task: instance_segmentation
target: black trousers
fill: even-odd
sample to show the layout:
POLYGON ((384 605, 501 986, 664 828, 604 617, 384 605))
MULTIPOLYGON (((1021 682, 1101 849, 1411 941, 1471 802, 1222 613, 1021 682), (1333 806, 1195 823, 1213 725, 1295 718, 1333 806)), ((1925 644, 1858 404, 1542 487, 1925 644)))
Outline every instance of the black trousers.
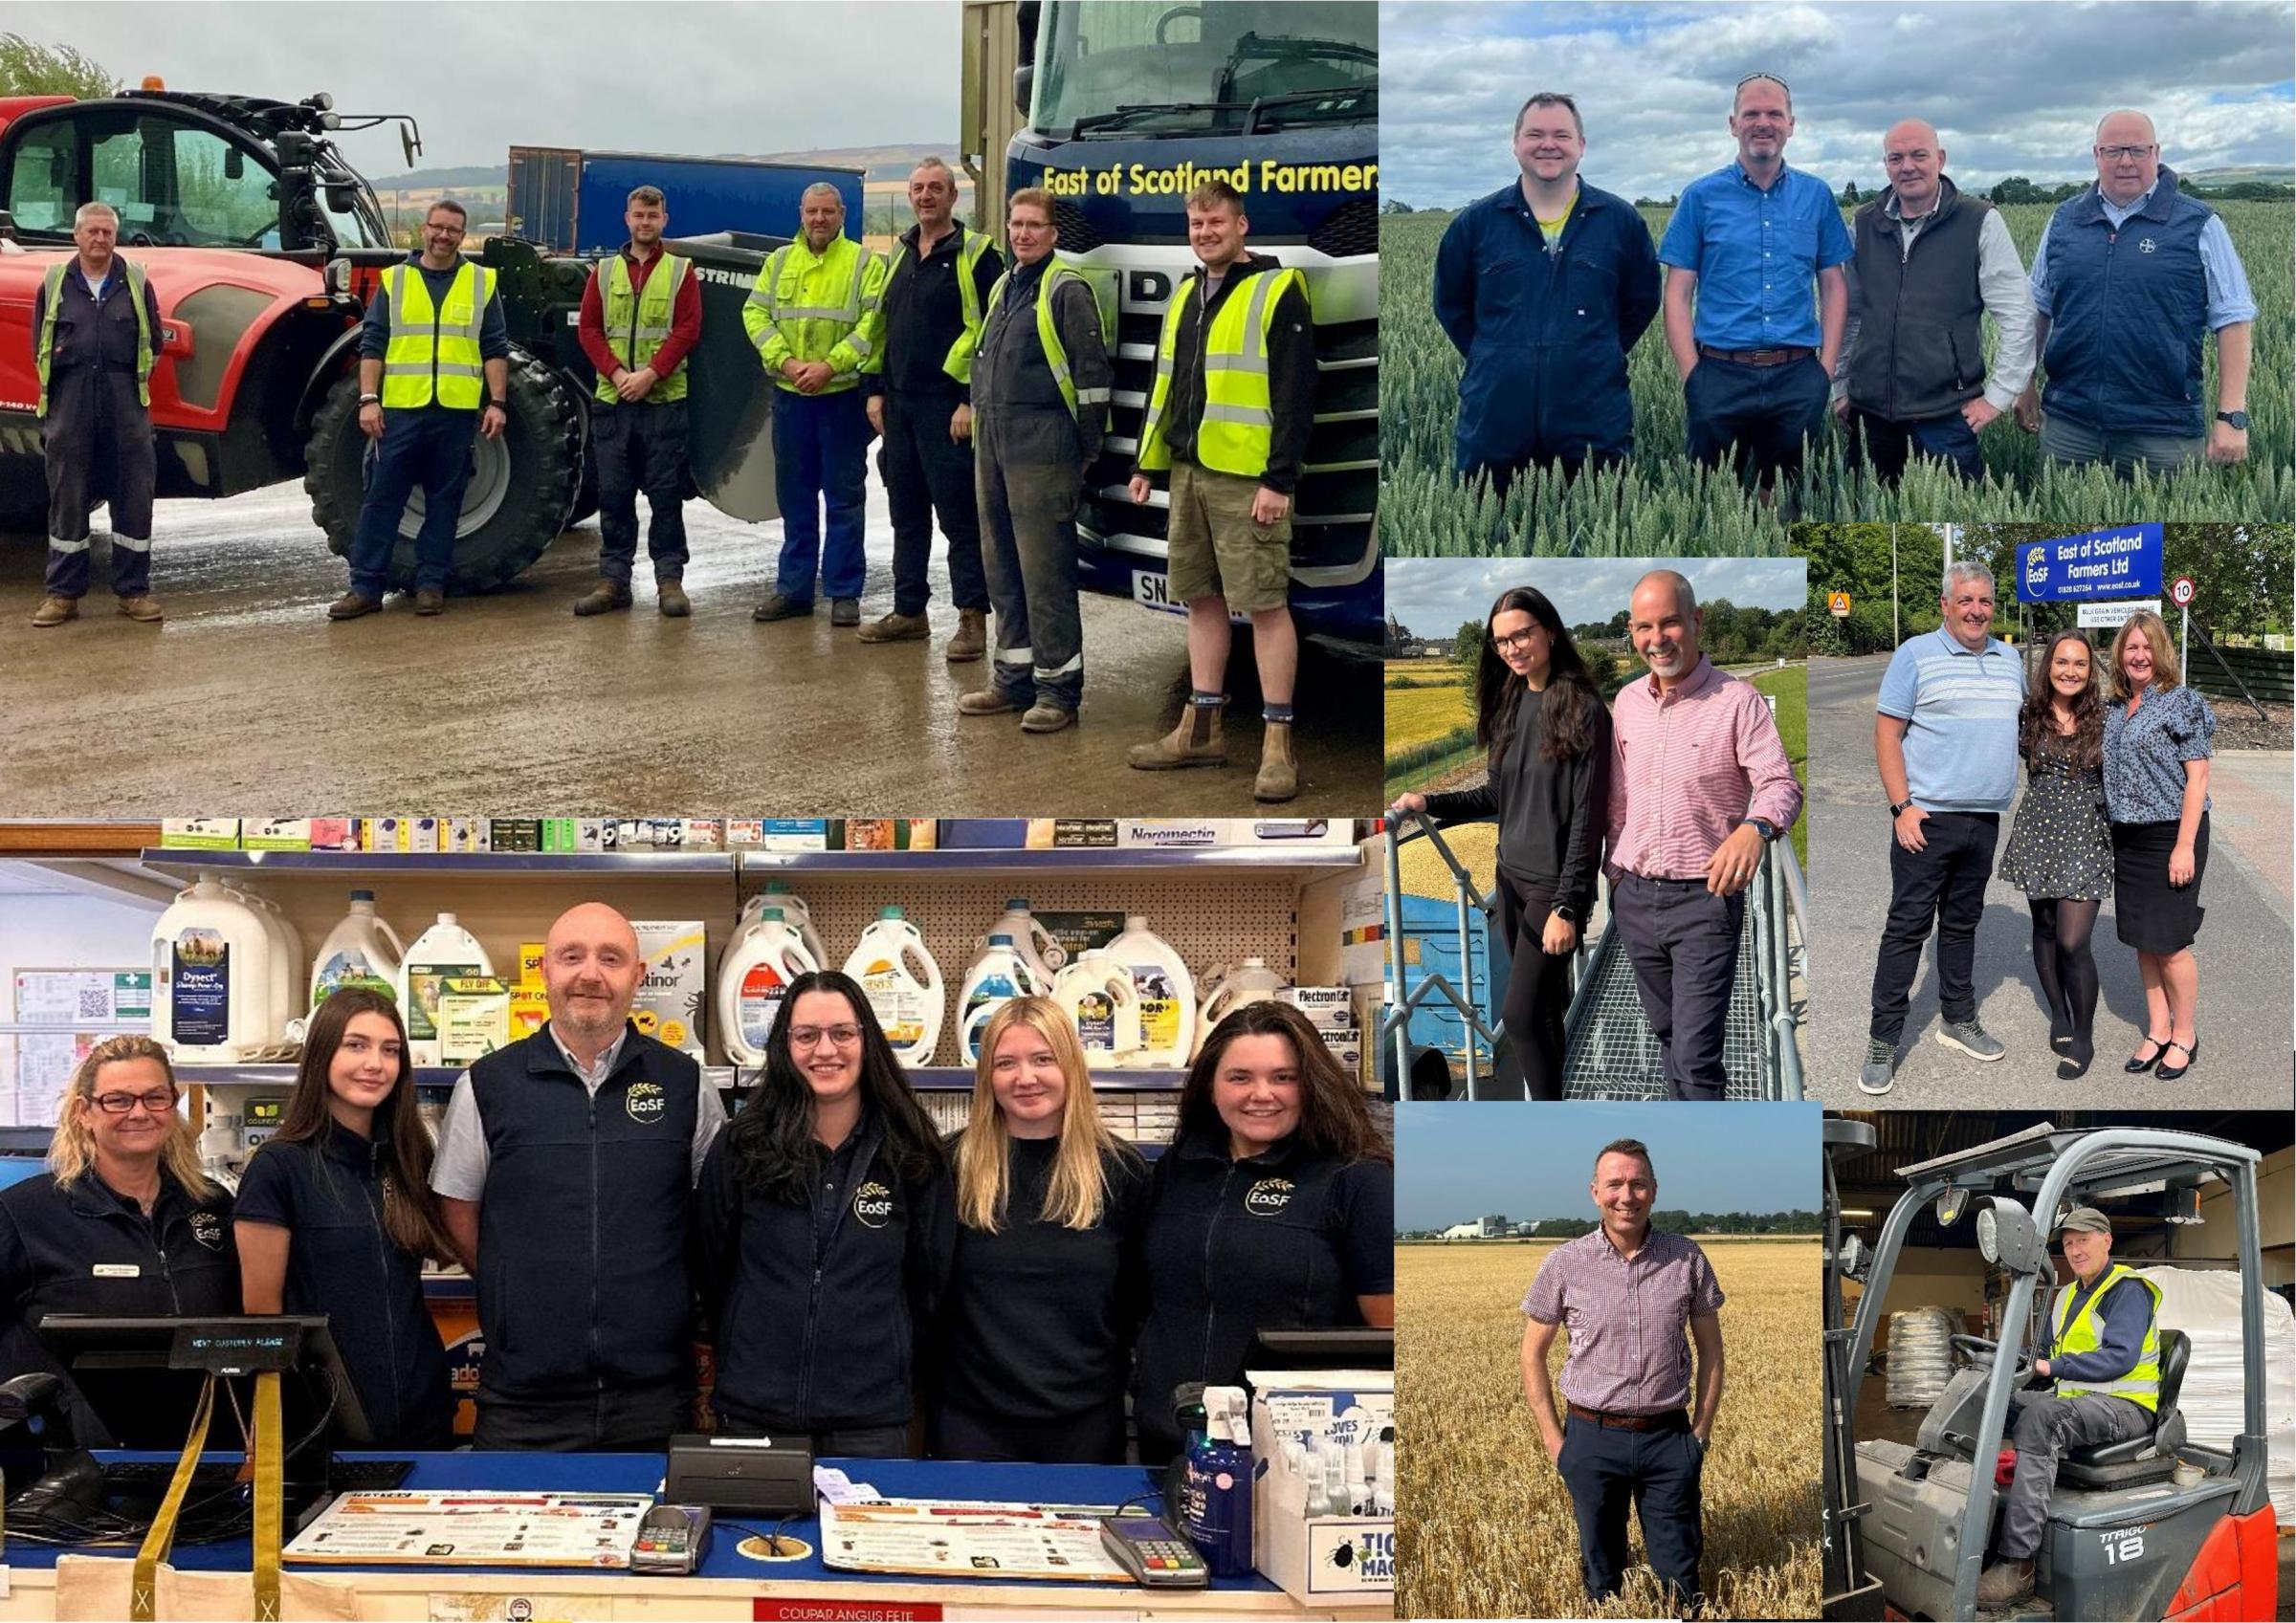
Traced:
POLYGON ((850 1426, 809 1431, 795 1425, 776 1423, 771 1417, 743 1411, 730 1410, 721 1402, 717 1405, 720 1435, 739 1437, 805 1438, 816 1457, 907 1458, 910 1454, 908 1422, 871 1426, 850 1426))
POLYGON ((691 1393, 678 1386, 630 1388, 610 1386, 593 1396, 541 1402, 509 1400, 478 1393, 473 1448, 481 1451, 520 1450, 531 1451, 663 1453, 672 1433, 691 1429, 691 1393))
POLYGON ((1573 1415, 1566 1417, 1564 1445, 1556 1464, 1572 1496, 1587 1595, 1598 1602, 1618 1594, 1629 1564, 1628 1515, 1630 1506, 1640 1518, 1651 1569, 1679 1603, 1699 1594, 1703 1554, 1702 1471, 1705 1451, 1684 1414, 1663 1429, 1640 1432, 1609 1427, 1573 1415))
MULTIPOLYGON (((1510 976, 1501 1005, 1501 1019, 1522 1068, 1528 1099, 1553 1102, 1562 1099, 1566 1060, 1563 1020, 1570 998, 1573 954, 1550 954, 1543 950, 1543 933, 1556 898, 1552 890, 1499 870, 1495 887, 1499 927, 1511 953, 1510 976)), ((1579 910, 1583 929, 1585 910, 1579 910)))
POLYGON ((1123 1463, 1126 1452, 1124 1416, 1121 1398, 1097 1412, 1050 1422, 1024 1422, 944 1404, 933 1416, 929 1451, 935 1458, 981 1460, 1006 1460, 1058 1463, 1123 1463))
POLYGON ((1675 1100, 1722 1100, 1728 1089, 1723 1042, 1743 929, 1744 893, 1724 897, 1710 892, 1705 880, 1655 880, 1625 872, 1612 888, 1611 909, 1623 933, 1646 1020, 1661 1049, 1668 1097, 1675 1100))
POLYGON ((1983 912, 1985 888, 1992 872, 1999 824, 1998 813, 1929 812, 1924 821, 1925 849, 1909 853, 1892 836, 1890 848, 1891 898, 1872 981, 1870 1038, 1895 1045, 1900 1040, 1924 945, 1934 926, 1942 1017, 1949 1023, 1966 1022, 1976 1016, 1974 976, 1976 932, 1983 912))
POLYGON ((600 574, 607 581, 628 585, 633 572, 637 540, 636 495, 642 489, 649 501, 648 550, 657 581, 680 581, 690 555, 682 511, 688 480, 688 404, 684 399, 661 404, 593 405, 590 421, 597 479, 601 531, 600 574))
POLYGON ((108 503, 114 592, 122 597, 142 596, 149 591, 149 557, 157 458, 149 411, 141 402, 136 377, 130 372, 76 369, 53 373, 47 416, 41 421, 49 502, 46 595, 73 599, 86 595, 91 581, 89 508, 98 501, 108 503))
POLYGON ((1804 437, 1814 444, 1822 440, 1829 409, 1830 379, 1815 357, 1766 366, 1703 357, 1684 384, 1688 455, 1694 461, 1724 462, 1740 471, 1750 466, 1759 478, 1778 472, 1791 476, 1800 469, 1804 437))
POLYGON ((894 534, 894 611, 904 615, 923 614, 930 600, 928 571, 936 515, 946 537, 950 594, 957 608, 985 611, 990 605, 982 555, 972 443, 952 440, 949 423, 960 401, 955 396, 920 395, 889 388, 883 397, 884 434, 879 452, 879 471, 885 484, 894 534))

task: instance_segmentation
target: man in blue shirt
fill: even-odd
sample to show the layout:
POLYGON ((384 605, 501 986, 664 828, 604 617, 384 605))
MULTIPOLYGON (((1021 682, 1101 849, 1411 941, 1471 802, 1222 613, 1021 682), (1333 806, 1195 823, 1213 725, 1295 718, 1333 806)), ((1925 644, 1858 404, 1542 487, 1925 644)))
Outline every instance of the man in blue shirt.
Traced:
POLYGON ((1566 474, 1625 461, 1633 452, 1633 428, 1626 358, 1658 311, 1659 267, 1647 229, 1629 202, 1583 184, 1577 173, 1585 146, 1579 112, 1569 96, 1541 91, 1518 109, 1512 144, 1521 179, 1464 209, 1447 228, 1438 252, 1433 296, 1436 317, 1464 359, 1454 464, 1463 480, 1486 473, 1499 494, 1526 466, 1560 462, 1566 474))
POLYGON ((1665 337, 1684 384, 1689 452, 1693 459, 1750 467, 1766 485, 1778 472, 1790 475, 1799 468, 1802 442, 1823 434, 1832 374, 1845 323, 1848 297, 1845 266, 1854 252, 1832 190, 1817 177, 1788 168, 1782 155, 1795 127, 1789 92, 1782 80, 1757 74, 1739 82, 1729 122, 1740 151, 1737 160, 1686 186, 1661 243, 1658 258, 1669 269, 1664 293, 1665 337))
POLYGON ((2210 463, 2236 464, 2247 453, 2246 399, 2256 302, 2221 217, 2179 189, 2175 173, 2161 164, 2154 129, 2146 114, 2124 110, 2106 115, 2094 140, 2097 185, 2058 207, 2034 259, 2030 281, 2047 385, 2044 397, 2037 375, 2016 405, 2020 427, 2041 433, 2044 451, 2061 464, 2108 462, 2124 476, 2139 465, 2157 471, 2187 465, 2204 452, 2210 463), (2203 403, 2204 333, 2217 334, 2219 375, 2213 423, 2203 403))
POLYGON ((1983 1062, 1998 1061, 2006 1048, 1978 1024, 1974 982, 1975 942, 2001 821, 2018 786, 2018 723, 2026 687, 2022 663, 2013 648, 1989 635, 1995 609, 1995 581, 1986 567, 1964 560, 1948 566, 1940 605, 1943 623, 1935 632, 1909 639, 1892 657, 1878 698, 1875 751, 1893 827, 1890 905, 1873 976, 1868 1052, 1858 1085, 1867 1094, 1888 1093, 1892 1084, 1895 1055, 1924 946, 1934 924, 1942 1019, 1937 1042, 1983 1062))

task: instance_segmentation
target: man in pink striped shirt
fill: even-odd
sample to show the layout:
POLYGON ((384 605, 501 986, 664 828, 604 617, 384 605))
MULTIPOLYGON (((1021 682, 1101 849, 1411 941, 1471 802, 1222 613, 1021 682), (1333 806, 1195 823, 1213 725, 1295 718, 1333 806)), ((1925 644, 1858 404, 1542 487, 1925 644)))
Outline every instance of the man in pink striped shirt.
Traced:
POLYGON ((1629 600, 1630 637, 1651 674, 1622 689, 1613 706, 1613 745, 1606 863, 1613 912, 1624 936, 1645 1016, 1661 1049, 1668 1096, 1678 1100, 1720 1100, 1726 1089, 1723 1042, 1742 929, 1745 888, 1756 872, 1765 844, 1782 836, 1799 814, 1802 798, 1764 696, 1751 685, 1716 670, 1699 648, 1704 621, 1689 581, 1673 570, 1645 574, 1629 600))

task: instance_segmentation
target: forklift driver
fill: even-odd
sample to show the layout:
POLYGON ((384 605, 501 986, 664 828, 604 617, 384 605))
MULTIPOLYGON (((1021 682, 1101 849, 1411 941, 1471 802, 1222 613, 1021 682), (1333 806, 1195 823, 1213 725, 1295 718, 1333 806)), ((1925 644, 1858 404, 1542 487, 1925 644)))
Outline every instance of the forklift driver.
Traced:
POLYGON ((2159 1287, 2112 1261, 2109 1218, 2094 1208, 2080 1206, 2064 1217, 2060 1234, 2064 1259, 2077 1278, 2058 1294, 2047 1350, 2033 1366, 2037 1377, 2057 1382, 2055 1393, 2028 1393, 2013 1398, 2016 1463, 1999 1534, 1999 1559, 1983 1569, 1976 1595, 1979 1607, 2001 1607, 2027 1594, 2034 1587, 2034 1558, 2044 1533, 2061 1455, 2069 1448, 2117 1441, 2141 1435, 2151 1427, 2159 1400, 2159 1287))

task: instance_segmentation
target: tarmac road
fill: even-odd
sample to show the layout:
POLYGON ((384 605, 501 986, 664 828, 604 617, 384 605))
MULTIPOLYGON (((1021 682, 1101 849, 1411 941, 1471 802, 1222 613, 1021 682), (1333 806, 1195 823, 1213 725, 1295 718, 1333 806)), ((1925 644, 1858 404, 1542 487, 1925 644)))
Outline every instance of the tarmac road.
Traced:
POLYGON ((2104 906, 2092 940, 2102 981, 2095 1063, 2084 1079, 2059 1081, 2030 955, 2030 920, 2022 892, 1997 878, 1989 885, 1975 970, 1980 1022, 2010 1050, 2001 1061, 1983 1064, 1939 1044, 1933 936, 1914 988, 1893 1090, 1876 1100, 1856 1088, 1869 1020, 1871 976, 1889 893, 1888 806, 1872 760, 1873 715, 1887 657, 1810 660, 1809 883, 1815 911, 1810 956, 1813 1062, 1806 1094, 1836 1107, 1905 1108, 2285 1108, 2289 1095, 2292 927, 2296 927, 2296 896, 2291 895, 2291 757, 2286 751, 2220 753, 2212 770, 2212 847, 2203 885, 2206 918, 2199 938, 2201 1054, 2187 1075, 2172 1084, 2124 1074, 2120 1064, 2140 1041, 2145 1007, 2134 954, 2116 938, 2110 899, 2104 906))
MULTIPOLYGON (((1078 725, 1054 735, 1024 735, 1015 717, 959 717, 957 695, 988 681, 987 663, 950 667, 938 651, 955 624, 936 539, 932 640, 871 647, 829 625, 826 599, 811 621, 754 625, 749 612, 770 587, 780 525, 752 526, 689 502, 691 620, 660 618, 642 549, 634 611, 577 621, 569 605, 595 580, 596 520, 566 534, 512 586, 422 621, 395 595, 383 614, 337 625, 321 612, 346 582, 296 482, 219 502, 163 501, 155 522, 154 588, 168 615, 163 626, 134 625, 113 612, 101 542, 81 619, 49 630, 31 627, 45 555, 37 536, 0 541, 0 709, 15 723, 0 735, 0 815, 67 818, 405 810, 839 815, 1370 816, 1379 810, 1383 733, 1379 668, 1302 651, 1298 798, 1280 809, 1255 806, 1250 791, 1261 741, 1256 701, 1233 705, 1229 767, 1145 774, 1127 767, 1126 749, 1171 728, 1187 689, 1182 622, 1116 599, 1085 597, 1086 695, 1078 725)), ((891 609, 891 528, 872 468, 865 621, 891 609)))

